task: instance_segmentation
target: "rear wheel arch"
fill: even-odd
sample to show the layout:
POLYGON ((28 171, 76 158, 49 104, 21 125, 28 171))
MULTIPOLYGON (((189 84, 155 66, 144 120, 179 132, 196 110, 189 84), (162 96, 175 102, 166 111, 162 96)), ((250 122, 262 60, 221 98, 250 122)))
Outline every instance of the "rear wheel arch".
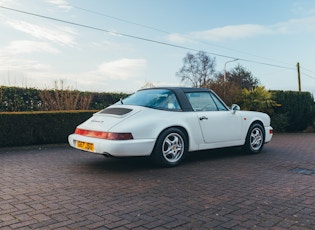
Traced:
POLYGON ((168 127, 164 129, 159 133, 158 137, 166 130, 173 128, 181 130, 185 135, 187 141, 187 145, 189 148, 189 142, 190 142, 188 133, 186 129, 184 127, 180 126, 172 126, 168 127))
POLYGON ((152 152, 150 156, 154 163, 158 165, 158 166, 169 167, 177 166, 185 157, 188 151, 189 147, 189 137, 186 129, 180 126, 172 126, 162 130, 158 136, 152 152), (164 148, 170 147, 175 151, 168 151, 164 148))
POLYGON ((180 130, 185 134, 187 142, 188 147, 189 145, 189 136, 187 131, 184 127, 180 126, 174 126, 171 128, 176 128, 180 130))

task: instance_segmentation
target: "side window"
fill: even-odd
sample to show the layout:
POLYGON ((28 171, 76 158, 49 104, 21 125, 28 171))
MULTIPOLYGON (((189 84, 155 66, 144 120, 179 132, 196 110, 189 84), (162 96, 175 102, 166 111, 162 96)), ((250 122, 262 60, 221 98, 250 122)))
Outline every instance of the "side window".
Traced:
POLYGON ((218 111, 218 108, 210 93, 206 92, 195 92, 191 93, 186 93, 186 95, 194 111, 218 111))
POLYGON ((143 106, 155 109, 170 110, 181 111, 181 108, 175 95, 172 91, 164 89, 151 89, 149 90, 141 90, 131 95, 119 102, 116 103, 118 104, 133 105, 143 106))
POLYGON ((158 109, 175 110, 180 110, 180 107, 175 95, 171 92, 167 92, 167 93, 156 95, 155 99, 154 97, 154 102, 150 107, 158 109))
POLYGON ((216 95, 212 94, 211 95, 219 111, 226 111, 228 110, 224 104, 218 99, 216 95))

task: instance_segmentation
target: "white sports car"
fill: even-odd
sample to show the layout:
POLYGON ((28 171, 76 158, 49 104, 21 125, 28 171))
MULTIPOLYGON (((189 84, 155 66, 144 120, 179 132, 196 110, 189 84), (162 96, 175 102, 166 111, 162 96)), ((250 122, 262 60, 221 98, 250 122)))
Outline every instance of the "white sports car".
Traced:
POLYGON ((126 98, 96 113, 89 119, 77 127, 74 134, 69 135, 69 143, 72 147, 82 150, 114 157, 137 156, 151 156, 155 163, 162 166, 176 166, 183 160, 187 152, 191 152, 200 150, 236 146, 242 146, 245 151, 253 153, 258 153, 262 150, 264 143, 270 142, 274 131, 270 125, 270 117, 265 113, 249 111, 240 111, 239 106, 233 105, 229 109, 225 104, 214 92, 208 89, 176 87, 164 87, 162 88, 153 88, 140 90, 126 98))

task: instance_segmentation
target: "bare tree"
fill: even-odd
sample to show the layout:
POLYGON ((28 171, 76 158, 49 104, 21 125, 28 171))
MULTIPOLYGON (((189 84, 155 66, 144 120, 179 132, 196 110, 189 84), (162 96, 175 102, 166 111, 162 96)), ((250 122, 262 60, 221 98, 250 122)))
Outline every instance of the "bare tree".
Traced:
POLYGON ((202 51, 200 51, 196 54, 187 53, 186 57, 183 60, 183 67, 175 74, 179 77, 180 77, 182 82, 189 82, 191 86, 196 87, 206 87, 209 83, 211 78, 215 72, 216 61, 215 58, 212 58, 202 51))
POLYGON ((68 87, 65 87, 65 82, 64 80, 60 80, 58 85, 58 81, 55 81, 55 89, 53 90, 43 90, 39 92, 39 97, 41 98, 43 111, 44 110, 74 110, 78 109, 85 110, 89 109, 91 103, 93 98, 93 94, 91 93, 80 93, 80 92, 76 90, 72 90, 68 87))
POLYGON ((151 82, 145 82, 145 83, 141 88, 141 89, 152 88, 156 86, 151 82))

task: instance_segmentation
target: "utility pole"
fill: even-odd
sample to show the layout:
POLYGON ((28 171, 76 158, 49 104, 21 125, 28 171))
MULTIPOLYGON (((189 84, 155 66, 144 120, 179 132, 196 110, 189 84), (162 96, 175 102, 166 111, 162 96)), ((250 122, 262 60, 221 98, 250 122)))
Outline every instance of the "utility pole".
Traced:
POLYGON ((234 60, 227 61, 225 62, 224 67, 224 82, 226 82, 226 64, 232 62, 239 60, 240 59, 232 59, 234 60))
POLYGON ((300 66, 299 62, 297 62, 297 66, 298 78, 298 89, 300 93, 301 91, 301 85, 300 70, 300 66))

